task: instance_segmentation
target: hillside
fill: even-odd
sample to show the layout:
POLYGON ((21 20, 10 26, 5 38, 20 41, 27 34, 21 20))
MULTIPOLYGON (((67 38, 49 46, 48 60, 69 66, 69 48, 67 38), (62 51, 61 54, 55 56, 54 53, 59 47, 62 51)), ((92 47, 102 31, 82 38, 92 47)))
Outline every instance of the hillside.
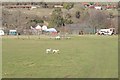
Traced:
MULTIPOLYGON (((51 20, 51 16, 53 11, 54 11, 54 8, 45 8, 39 7, 31 10, 29 9, 20 9, 14 8, 16 9, 10 9, 3 7, 3 15, 2 13, 3 21, 3 27, 10 29, 13 29, 18 28, 22 30, 23 29, 27 29, 25 28, 29 29, 31 25, 32 26, 36 26, 38 23, 35 23, 29 21, 36 19, 39 20, 42 20, 46 22, 47 24, 48 22, 48 27, 50 27, 49 24, 51 20)), ((103 17, 102 15, 104 15, 104 21, 108 20, 105 24, 104 22, 102 26, 107 28, 108 26, 109 28, 110 24, 113 24, 113 27, 116 27, 117 30, 117 17, 118 13, 117 9, 103 10, 97 10, 89 8, 85 8, 83 4, 81 3, 74 3, 74 7, 68 10, 64 8, 62 8, 61 7, 62 13, 63 18, 67 16, 69 13, 70 17, 69 19, 72 20, 73 24, 81 24, 83 23, 87 25, 88 26, 97 26, 90 23, 90 21, 94 22, 94 24, 95 24, 99 24, 97 23, 101 21, 99 17, 98 18, 99 21, 97 22, 95 22, 95 20, 96 19, 98 14, 102 17, 103 17), (76 18, 76 12, 79 11, 80 13, 80 18, 76 18), (115 16, 109 20, 107 18, 109 18, 110 15, 115 16), (94 18, 93 17, 96 17, 94 20, 94 18), (92 16, 91 18, 89 17, 92 16), (106 17, 106 20, 105 18, 106 17)), ((40 23, 38 24, 43 25, 44 25, 44 23, 40 23)), ((100 25, 96 25, 98 26, 100 25)), ((52 27, 54 27, 53 25, 52 27)))

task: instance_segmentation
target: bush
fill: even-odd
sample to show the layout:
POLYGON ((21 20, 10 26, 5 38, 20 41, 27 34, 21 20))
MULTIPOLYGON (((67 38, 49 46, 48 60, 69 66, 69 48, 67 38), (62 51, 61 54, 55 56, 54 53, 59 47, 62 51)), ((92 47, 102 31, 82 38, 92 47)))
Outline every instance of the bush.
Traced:
POLYGON ((63 3, 63 8, 67 9, 68 10, 74 7, 74 3, 63 3))
POLYGON ((31 22, 40 23, 44 23, 44 21, 43 20, 39 20, 33 19, 35 20, 31 20, 31 22))
POLYGON ((76 18, 80 18, 80 11, 76 11, 76 15, 75 13, 76 18))

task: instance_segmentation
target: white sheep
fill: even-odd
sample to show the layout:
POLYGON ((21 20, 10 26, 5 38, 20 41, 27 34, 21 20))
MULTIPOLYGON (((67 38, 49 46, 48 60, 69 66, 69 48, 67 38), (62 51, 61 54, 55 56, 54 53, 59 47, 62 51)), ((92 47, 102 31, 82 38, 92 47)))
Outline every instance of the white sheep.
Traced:
POLYGON ((52 50, 53 49, 50 48, 46 49, 46 53, 50 53, 52 50))
POLYGON ((52 53, 59 53, 59 50, 58 49, 54 49, 53 48, 52 53))
POLYGON ((60 36, 56 36, 55 38, 56 40, 60 40, 60 36))

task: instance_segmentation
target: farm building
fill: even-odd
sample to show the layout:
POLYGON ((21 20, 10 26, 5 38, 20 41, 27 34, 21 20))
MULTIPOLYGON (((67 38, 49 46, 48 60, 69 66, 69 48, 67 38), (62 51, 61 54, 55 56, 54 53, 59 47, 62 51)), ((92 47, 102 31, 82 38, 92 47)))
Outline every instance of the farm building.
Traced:
POLYGON ((34 28, 37 30, 41 31, 42 29, 43 28, 39 25, 38 25, 34 28))
POLYGON ((47 32, 56 32, 58 31, 54 28, 50 28, 45 30, 47 32))

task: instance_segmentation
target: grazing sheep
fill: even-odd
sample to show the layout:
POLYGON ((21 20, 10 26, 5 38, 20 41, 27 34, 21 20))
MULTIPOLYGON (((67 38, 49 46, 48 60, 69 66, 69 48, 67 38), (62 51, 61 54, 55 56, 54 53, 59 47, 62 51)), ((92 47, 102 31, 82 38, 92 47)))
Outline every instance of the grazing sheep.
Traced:
POLYGON ((52 53, 59 53, 59 50, 58 49, 54 49, 53 48, 52 53))
POLYGON ((56 40, 60 40, 60 36, 56 36, 55 38, 56 40))
POLYGON ((52 50, 53 49, 50 48, 46 49, 46 53, 50 53, 52 50))

